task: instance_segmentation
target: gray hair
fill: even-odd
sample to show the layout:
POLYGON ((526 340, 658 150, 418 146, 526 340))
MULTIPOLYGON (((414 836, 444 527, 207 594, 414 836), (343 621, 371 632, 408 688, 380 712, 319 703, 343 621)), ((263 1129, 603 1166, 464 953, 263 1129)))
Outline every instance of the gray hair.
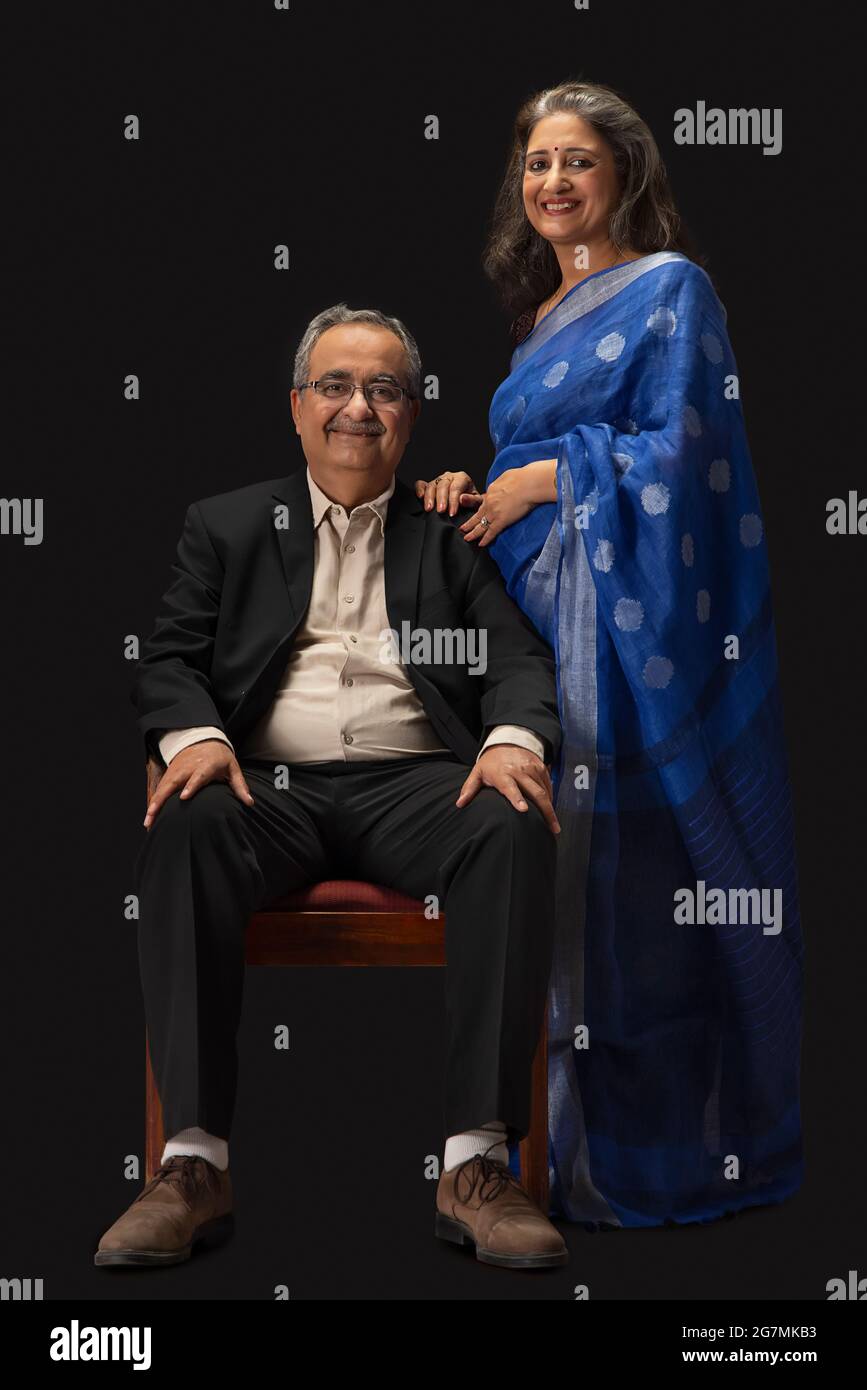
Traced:
POLYGON ((407 361, 407 388, 413 397, 420 397, 422 374, 420 355, 415 340, 400 320, 373 309, 351 309, 341 301, 320 312, 308 324, 297 350, 294 361, 293 386, 298 390, 309 380, 310 358, 314 347, 320 336, 331 327, 348 323, 366 323, 388 330, 402 342, 407 361))

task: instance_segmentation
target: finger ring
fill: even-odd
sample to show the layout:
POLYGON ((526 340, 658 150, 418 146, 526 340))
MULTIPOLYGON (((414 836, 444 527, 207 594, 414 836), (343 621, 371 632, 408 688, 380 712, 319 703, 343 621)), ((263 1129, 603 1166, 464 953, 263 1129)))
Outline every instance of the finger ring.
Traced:
POLYGON ((488 527, 490 524, 490 520, 486 517, 481 517, 479 524, 483 527, 488 527))

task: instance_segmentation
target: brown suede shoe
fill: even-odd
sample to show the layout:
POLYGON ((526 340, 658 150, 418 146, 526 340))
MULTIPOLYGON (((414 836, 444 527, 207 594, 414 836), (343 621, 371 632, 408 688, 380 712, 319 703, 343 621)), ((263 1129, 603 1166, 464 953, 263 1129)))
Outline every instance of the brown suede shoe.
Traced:
POLYGON ((503 1162, 478 1153, 471 1158, 442 1173, 439 1180, 436 1199, 435 1235, 463 1246, 471 1241, 475 1246, 476 1259, 486 1263, 515 1268, 544 1268, 569 1262, 569 1251, 562 1237, 503 1162))
POLYGON ((166 1161, 125 1212, 101 1237, 93 1260, 96 1265, 163 1266, 189 1260, 193 1245, 199 1243, 218 1244, 232 1234, 233 1225, 231 1183, 228 1169, 222 1172, 200 1156, 176 1155, 166 1161))

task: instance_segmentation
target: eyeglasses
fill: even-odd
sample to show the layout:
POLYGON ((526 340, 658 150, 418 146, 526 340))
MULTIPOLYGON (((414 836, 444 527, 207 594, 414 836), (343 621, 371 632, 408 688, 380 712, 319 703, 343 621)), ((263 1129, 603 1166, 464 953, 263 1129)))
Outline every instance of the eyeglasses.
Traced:
POLYGON ((385 381, 374 381, 360 386, 338 378, 324 378, 310 381, 298 389, 302 391, 311 385, 319 397, 340 406, 347 404, 352 398, 356 390, 362 391, 369 406, 374 409, 384 408, 399 409, 404 397, 412 399, 411 393, 398 385, 385 381))

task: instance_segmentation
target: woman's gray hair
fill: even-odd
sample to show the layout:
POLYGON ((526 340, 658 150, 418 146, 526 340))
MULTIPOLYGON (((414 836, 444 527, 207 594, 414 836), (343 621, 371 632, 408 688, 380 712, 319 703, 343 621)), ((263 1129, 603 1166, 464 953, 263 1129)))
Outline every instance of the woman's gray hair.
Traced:
POLYGON ((645 254, 665 250, 678 250, 706 269, 706 258, 697 251, 677 209, 662 157, 650 128, 626 99, 609 86, 582 80, 571 80, 536 93, 523 103, 516 116, 505 175, 496 202, 482 264, 486 274, 493 281, 506 307, 517 314, 535 308, 558 289, 562 279, 559 263, 550 243, 530 224, 523 202, 523 175, 529 138, 536 123, 553 113, 569 113, 582 118, 610 145, 620 186, 620 198, 609 219, 608 235, 614 249, 628 248, 645 254))
POLYGON ((397 318, 372 309, 351 309, 341 301, 320 312, 309 323, 298 347, 294 362, 293 385, 297 391, 310 379, 309 370, 310 358, 316 342, 323 333, 331 327, 349 323, 367 323, 387 330, 394 334, 402 344, 407 358, 406 383, 410 395, 417 399, 421 394, 422 370, 419 352, 416 342, 403 323, 397 318))

